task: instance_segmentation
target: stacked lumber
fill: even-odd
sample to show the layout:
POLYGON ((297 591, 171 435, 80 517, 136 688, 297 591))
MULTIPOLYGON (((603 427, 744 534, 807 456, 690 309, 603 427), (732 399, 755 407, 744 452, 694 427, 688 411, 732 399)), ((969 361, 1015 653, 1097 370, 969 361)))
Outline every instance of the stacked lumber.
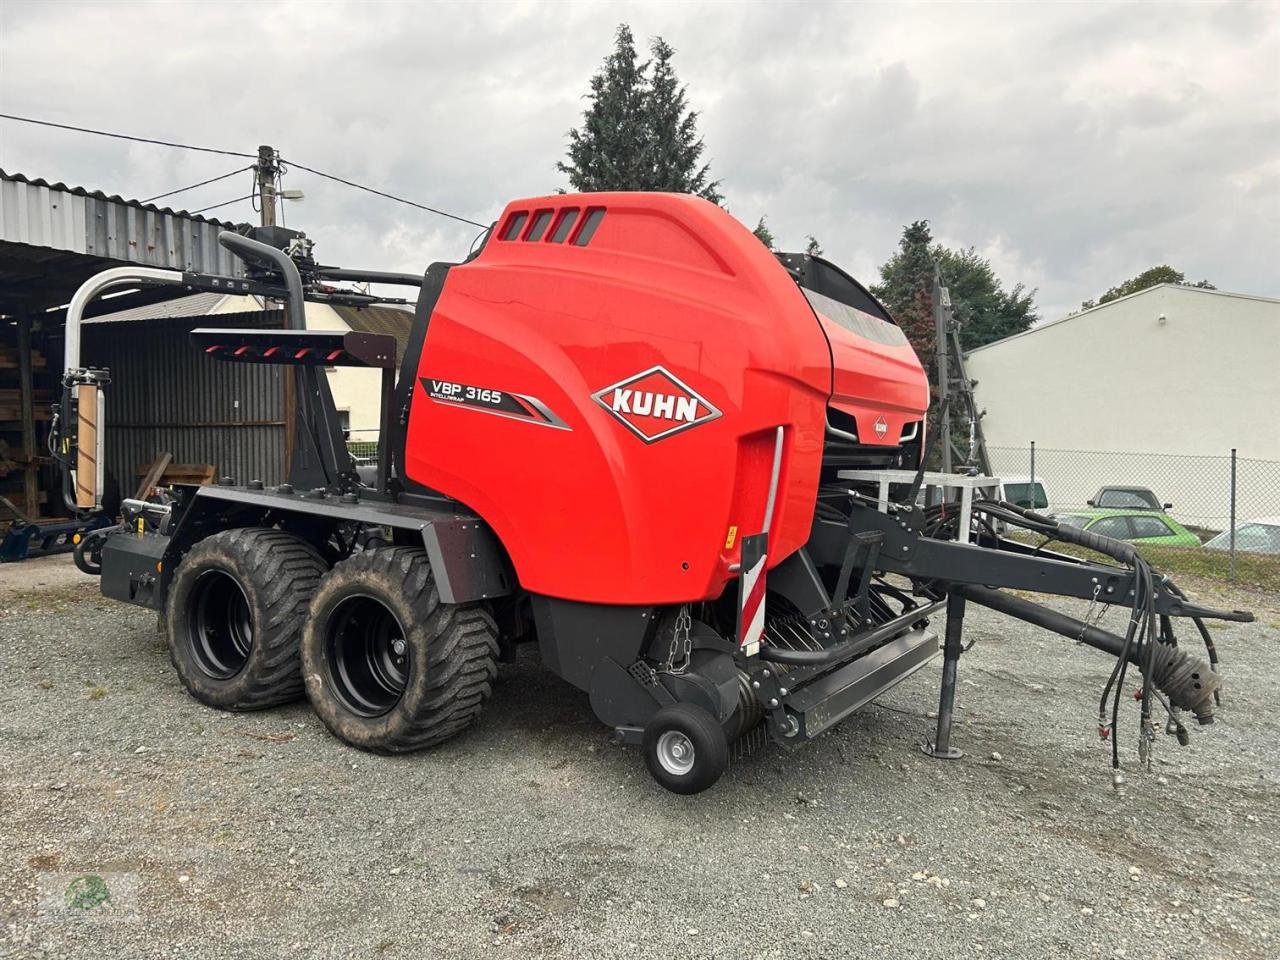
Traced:
MULTIPOLYGON (((16 347, 0 345, 0 370, 19 370, 19 355, 16 347)), ((44 369, 47 364, 46 359, 40 351, 32 349, 31 353, 32 369, 44 369)))

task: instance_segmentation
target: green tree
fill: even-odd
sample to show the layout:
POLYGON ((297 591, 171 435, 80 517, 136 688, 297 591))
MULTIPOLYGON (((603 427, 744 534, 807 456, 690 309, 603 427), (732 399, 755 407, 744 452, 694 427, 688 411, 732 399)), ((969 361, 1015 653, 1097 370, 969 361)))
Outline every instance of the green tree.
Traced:
POLYGON ((960 336, 962 346, 969 349, 1024 331, 1039 319, 1034 306, 1035 291, 1019 283, 1005 290, 990 263, 973 249, 952 250, 934 242, 927 221, 917 221, 904 228, 898 249, 881 268, 881 282, 871 289, 886 305, 898 321, 930 373, 930 381, 936 383, 934 356, 936 340, 932 293, 935 264, 950 295, 954 317, 961 323, 960 336))
POLYGON ((813 235, 808 235, 805 251, 806 255, 819 257, 823 255, 823 248, 813 235))
POLYGON ((930 383, 936 382, 934 355, 936 342, 932 292, 934 265, 930 249, 933 241, 928 222, 921 220, 904 227, 897 250, 880 268, 881 282, 869 288, 886 306, 908 338, 929 374, 930 383))
POLYGON ((582 128, 569 130, 568 163, 557 163, 557 169, 568 176, 574 189, 582 192, 644 189, 646 156, 643 147, 647 140, 647 119, 645 107, 647 63, 639 63, 632 33, 628 25, 620 24, 615 34, 615 48, 591 80, 590 107, 584 112, 582 128))
POLYGON ((697 113, 688 107, 686 87, 680 83, 673 66, 674 49, 659 37, 651 42, 652 61, 639 61, 632 31, 623 23, 616 30, 614 49, 591 80, 590 104, 584 112, 582 125, 568 132, 567 162, 557 162, 557 169, 568 176, 571 186, 578 191, 623 191, 654 190, 696 194, 718 204, 723 199, 718 191, 719 182, 711 179, 708 164, 700 162, 705 146, 697 131, 697 113))
POLYGON ((761 216, 756 226, 752 231, 757 238, 771 251, 775 249, 775 238, 771 231, 767 226, 765 217, 761 216))
POLYGON ((650 47, 652 55, 652 74, 644 104, 647 139, 645 146, 646 170, 650 185, 646 189, 695 194, 719 205, 723 199, 717 189, 720 181, 710 180, 709 165, 700 162, 705 146, 697 131, 698 114, 687 106, 686 87, 678 81, 672 62, 675 50, 660 37, 653 40, 650 47))
POLYGON ((939 266, 943 284, 948 288, 954 315, 961 323, 960 336, 962 348, 972 349, 1027 330, 1039 319, 1034 306, 1035 290, 1028 290, 1020 281, 1008 290, 1004 288, 988 260, 978 255, 972 247, 966 250, 951 250, 935 245, 933 255, 939 266))
POLYGON ((1148 269, 1128 280, 1109 289, 1095 300, 1084 300, 1081 305, 1081 309, 1088 309, 1163 283, 1191 286, 1204 289, 1217 289, 1205 279, 1192 284, 1187 281, 1184 273, 1166 264, 1162 264, 1148 269))

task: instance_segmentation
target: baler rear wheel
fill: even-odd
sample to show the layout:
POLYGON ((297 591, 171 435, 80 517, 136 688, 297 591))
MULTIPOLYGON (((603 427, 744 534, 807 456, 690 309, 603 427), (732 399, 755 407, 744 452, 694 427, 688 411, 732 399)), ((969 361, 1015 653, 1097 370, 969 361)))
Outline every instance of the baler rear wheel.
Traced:
POLYGON ((326 567, 314 548, 296 536, 273 528, 240 528, 219 533, 197 543, 184 557, 169 588, 164 618, 171 660, 184 686, 195 699, 215 708, 237 711, 257 710, 300 699, 303 694, 298 649, 308 603, 326 567))
POLYGON ((367 549, 337 564, 323 579, 311 603, 301 649, 306 691, 319 718, 336 737, 355 747, 381 753, 401 753, 425 748, 455 736, 475 721, 491 692, 498 653, 497 628, 485 606, 442 603, 425 551, 412 547, 367 549))
POLYGON ((645 727, 643 747, 647 766, 652 776, 666 789, 682 794, 694 794, 709 788, 717 781, 727 768, 729 756, 728 743, 725 731, 713 716, 705 709, 692 703, 679 702, 660 709, 645 727))

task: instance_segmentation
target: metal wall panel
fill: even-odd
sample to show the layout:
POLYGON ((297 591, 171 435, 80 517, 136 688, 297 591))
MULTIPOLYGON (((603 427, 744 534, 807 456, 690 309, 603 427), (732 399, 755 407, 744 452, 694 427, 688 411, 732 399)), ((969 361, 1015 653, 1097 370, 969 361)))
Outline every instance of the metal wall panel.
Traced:
POLYGON ((111 370, 111 383, 106 389, 106 489, 109 496, 132 496, 138 482, 136 470, 164 451, 172 453, 175 463, 207 463, 216 465, 219 475, 278 484, 285 476, 282 376, 285 368, 273 365, 213 361, 190 343, 189 332, 196 327, 279 328, 285 323, 280 310, 207 317, 86 325, 84 336, 86 364, 111 370))

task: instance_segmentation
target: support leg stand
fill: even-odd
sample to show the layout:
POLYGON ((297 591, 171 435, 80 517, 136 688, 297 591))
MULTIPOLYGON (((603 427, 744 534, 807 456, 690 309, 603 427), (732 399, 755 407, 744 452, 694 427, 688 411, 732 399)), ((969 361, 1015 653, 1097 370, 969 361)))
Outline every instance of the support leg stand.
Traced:
POLYGON ((947 622, 945 631, 943 673, 938 712, 936 734, 932 742, 926 740, 921 746, 923 753, 937 759, 960 759, 964 752, 951 746, 951 739, 957 667, 961 651, 961 641, 963 621, 965 610, 965 597, 954 591, 948 595, 947 610, 947 622))

